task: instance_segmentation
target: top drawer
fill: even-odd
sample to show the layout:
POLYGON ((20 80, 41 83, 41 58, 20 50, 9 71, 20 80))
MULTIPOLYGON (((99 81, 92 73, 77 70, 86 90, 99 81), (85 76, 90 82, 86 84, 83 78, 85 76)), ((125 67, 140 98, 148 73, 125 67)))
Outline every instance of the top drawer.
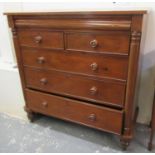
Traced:
POLYGON ((24 46, 37 47, 45 48, 58 49, 64 49, 63 38, 63 32, 52 31, 44 30, 35 30, 27 29, 23 29, 18 31, 19 37, 19 39, 20 45, 24 46))
POLYGON ((118 53, 122 53, 127 54, 129 49, 129 47, 130 33, 127 31, 103 31, 101 32, 68 32, 65 34, 66 42, 66 49, 68 50, 87 51, 99 52, 118 53))

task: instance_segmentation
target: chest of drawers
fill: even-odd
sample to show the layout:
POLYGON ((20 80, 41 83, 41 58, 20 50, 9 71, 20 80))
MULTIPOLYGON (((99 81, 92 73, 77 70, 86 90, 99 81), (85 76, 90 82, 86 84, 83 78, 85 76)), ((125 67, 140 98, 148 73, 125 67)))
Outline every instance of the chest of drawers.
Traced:
POLYGON ((134 103, 134 99, 136 80, 138 69, 140 40, 141 36, 142 20, 145 11, 104 11, 102 12, 75 12, 31 13, 6 13, 10 27, 12 31, 14 43, 18 64, 26 104, 25 109, 28 114, 28 118, 32 120, 35 113, 40 113, 87 126, 119 135, 123 146, 126 148, 133 137, 134 124, 137 113, 136 103, 134 103))

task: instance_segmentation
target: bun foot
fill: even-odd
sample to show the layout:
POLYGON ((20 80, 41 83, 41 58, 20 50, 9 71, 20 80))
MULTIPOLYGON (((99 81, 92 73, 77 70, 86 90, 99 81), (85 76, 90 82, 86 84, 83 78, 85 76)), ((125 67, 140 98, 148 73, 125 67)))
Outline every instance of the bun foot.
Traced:
POLYGON ((152 149, 152 143, 149 143, 148 146, 148 150, 151 151, 152 149))
POLYGON ((122 140, 121 138, 121 142, 122 150, 125 151, 126 151, 128 146, 129 146, 129 141, 126 140, 122 140))
MULTIPOLYGON (((152 126, 154 125, 150 125, 151 129, 150 127, 150 137, 148 145, 148 150, 151 151, 153 147, 153 141, 154 133, 154 129, 152 129, 152 126)), ((150 122, 150 124, 151 124, 151 123, 150 122)))
POLYGON ((36 114, 32 112, 28 112, 27 115, 28 118, 31 123, 34 122, 35 118, 35 116, 36 114))
POLYGON ((37 114, 35 113, 25 106, 24 109, 27 113, 27 116, 30 122, 34 122, 35 119, 37 114))

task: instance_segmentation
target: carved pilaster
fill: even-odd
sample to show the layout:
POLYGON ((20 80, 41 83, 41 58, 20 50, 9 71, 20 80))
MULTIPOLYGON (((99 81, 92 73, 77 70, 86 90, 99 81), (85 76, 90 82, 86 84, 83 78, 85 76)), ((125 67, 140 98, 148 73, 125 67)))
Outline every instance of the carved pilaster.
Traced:
POLYGON ((141 32, 133 31, 131 34, 131 44, 136 44, 138 41, 138 44, 141 38, 141 32))
POLYGON ((17 37, 17 32, 16 28, 13 28, 11 29, 13 37, 17 37))
POLYGON ((130 141, 131 138, 132 140, 133 134, 133 126, 135 119, 136 115, 136 107, 134 103, 134 99, 135 89, 137 74, 138 65, 139 53, 139 49, 141 36, 141 32, 135 31, 134 30, 131 34, 131 39, 129 55, 130 55, 129 60, 130 58, 129 63, 128 73, 127 82, 126 92, 125 109, 125 113, 124 128, 122 138, 125 142, 130 141))
POLYGON ((14 17, 10 15, 6 16, 8 17, 7 20, 8 18, 8 23, 10 28, 14 28, 15 26, 14 21, 14 17))

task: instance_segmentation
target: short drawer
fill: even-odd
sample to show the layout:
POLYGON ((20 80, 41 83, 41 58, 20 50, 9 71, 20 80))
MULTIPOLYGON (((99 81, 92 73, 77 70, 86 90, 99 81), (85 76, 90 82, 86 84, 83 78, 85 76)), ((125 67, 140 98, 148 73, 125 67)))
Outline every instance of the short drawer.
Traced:
POLYGON ((84 100, 88 101, 97 102, 97 103, 111 105, 121 107, 123 106, 125 93, 125 85, 124 83, 99 80, 93 79, 95 78, 90 78, 86 76, 80 76, 72 74, 57 71, 51 70, 52 71, 30 68, 26 67, 24 71, 25 71, 26 83, 27 87, 53 93, 65 95, 84 100))
POLYGON ((28 49, 24 49, 26 48, 22 49, 22 56, 23 62, 25 66, 38 67, 44 69, 54 69, 77 73, 82 74, 89 75, 97 77, 104 77, 127 80, 128 62, 128 57, 123 57, 111 56, 102 54, 94 53, 93 54, 80 52, 75 52, 55 51, 42 50, 28 49))
POLYGON ((19 41, 21 46, 37 47, 42 48, 60 49, 64 49, 63 38, 63 32, 52 31, 44 30, 38 30, 24 29, 20 30, 22 29, 18 30, 19 41))
POLYGON ((30 90, 25 90, 26 94, 27 106, 34 111, 66 120, 67 120, 88 126, 93 128, 97 128, 97 129, 114 133, 120 135, 122 130, 122 124, 123 112, 121 111, 103 107, 90 104, 86 103, 87 102, 82 102, 75 100, 65 98, 38 92, 30 90))
POLYGON ((99 33, 94 33, 92 32, 88 33, 80 32, 82 33, 73 32, 69 32, 65 34, 66 44, 66 49, 69 50, 88 51, 100 52, 119 53, 128 54, 129 48, 130 33, 125 31, 121 32, 117 31, 103 31, 99 33))

